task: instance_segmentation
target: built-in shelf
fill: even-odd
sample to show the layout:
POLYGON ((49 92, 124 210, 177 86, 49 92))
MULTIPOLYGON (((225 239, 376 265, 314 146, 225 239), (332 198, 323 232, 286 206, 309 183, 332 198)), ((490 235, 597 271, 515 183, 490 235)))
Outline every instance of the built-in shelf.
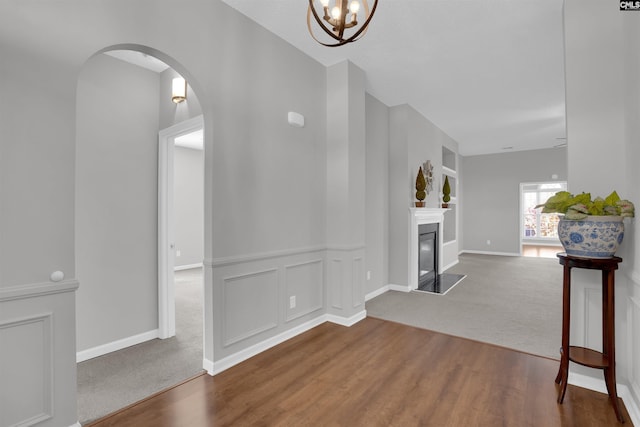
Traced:
POLYGON ((444 185, 445 178, 448 178, 449 184, 451 191, 447 210, 444 214, 443 227, 443 244, 450 245, 456 242, 457 238, 458 206, 457 208, 458 196, 457 154, 443 145, 442 150, 442 170, 441 185, 444 185))
POLYGON ((443 168, 446 168, 452 171, 457 171, 457 166, 456 160, 457 158, 456 153, 446 147, 442 146, 442 164, 443 168))
POLYGON ((445 166, 442 167, 443 171, 443 174, 450 176, 455 176, 457 175, 457 171, 449 168, 445 166))

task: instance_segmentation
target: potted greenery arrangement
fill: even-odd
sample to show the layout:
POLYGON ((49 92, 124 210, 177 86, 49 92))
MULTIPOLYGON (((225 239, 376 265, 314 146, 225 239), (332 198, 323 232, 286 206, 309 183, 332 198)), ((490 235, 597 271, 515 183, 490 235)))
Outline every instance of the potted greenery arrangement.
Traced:
POLYGON ((567 255, 579 257, 596 258, 608 258, 613 257, 623 239, 624 233, 623 218, 635 216, 635 209, 633 203, 627 200, 622 200, 615 191, 605 198, 598 197, 592 200, 590 193, 583 193, 575 195, 565 191, 560 191, 536 208, 542 207, 542 213, 555 213, 562 214, 558 227, 558 235, 567 255))
POLYGON ((426 197, 426 182, 422 167, 420 167, 416 179, 416 185, 415 183, 416 191, 415 196, 418 201, 414 203, 416 207, 424 207, 424 200, 426 197))
POLYGON ((451 191, 450 185, 449 183, 448 176, 445 176, 445 179, 443 187, 443 199, 442 208, 448 208, 448 203, 451 199, 450 195, 451 191))

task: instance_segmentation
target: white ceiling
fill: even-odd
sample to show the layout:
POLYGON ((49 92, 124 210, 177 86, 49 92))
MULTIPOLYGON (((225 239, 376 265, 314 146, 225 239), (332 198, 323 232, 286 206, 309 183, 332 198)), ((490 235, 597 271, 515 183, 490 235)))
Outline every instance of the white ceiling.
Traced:
POLYGON ((222 0, 326 66, 348 59, 366 71, 368 92, 389 106, 408 103, 458 142, 460 155, 471 155, 553 147, 565 143, 564 73, 563 64, 562 0, 380 0, 366 36, 357 42, 343 47, 329 48, 317 44, 308 33, 306 19, 308 2, 301 0, 222 0))

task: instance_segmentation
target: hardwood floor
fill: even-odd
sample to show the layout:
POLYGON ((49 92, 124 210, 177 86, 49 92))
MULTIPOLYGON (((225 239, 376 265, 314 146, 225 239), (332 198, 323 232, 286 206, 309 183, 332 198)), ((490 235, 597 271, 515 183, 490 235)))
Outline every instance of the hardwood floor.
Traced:
MULTIPOLYGON (((558 369, 557 361, 373 318, 368 318, 349 328, 325 323, 213 377, 206 375, 197 377, 94 423, 92 427, 131 426, 258 426, 452 426, 545 426, 612 426, 619 425, 606 395, 569 385, 563 405, 556 404, 557 390, 554 380, 558 369)), ((625 426, 632 425, 624 406, 625 426)))

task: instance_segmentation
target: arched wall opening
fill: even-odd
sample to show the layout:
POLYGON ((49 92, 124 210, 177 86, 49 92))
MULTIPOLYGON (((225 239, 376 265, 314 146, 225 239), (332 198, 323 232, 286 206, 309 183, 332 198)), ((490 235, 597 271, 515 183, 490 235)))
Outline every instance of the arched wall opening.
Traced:
MULTIPOLYGON (((144 363, 157 358, 160 344, 172 346, 169 351, 175 350, 181 339, 155 340, 169 337, 160 333, 161 300, 159 262, 158 181, 159 131, 199 117, 200 123, 204 127, 203 112, 196 95, 199 85, 177 61, 156 50, 141 45, 118 45, 102 49, 86 61, 79 75, 76 110, 76 256, 77 275, 80 285, 76 299, 76 337, 78 361, 86 360, 121 349, 131 352, 141 347, 136 344, 158 342, 158 345, 136 354, 140 367, 131 370, 145 376, 142 383, 152 384, 148 377, 155 372, 144 373, 144 363), (167 64, 169 68, 159 71, 149 70, 109 55, 115 51, 130 51, 141 58, 167 64), (175 74, 181 74, 188 82, 187 101, 175 105, 171 100, 170 83, 175 74)), ((199 330, 200 352, 194 362, 198 373, 203 369, 207 345, 212 348, 212 336, 203 333, 208 329, 206 322, 199 330)), ((209 203, 203 202, 203 259, 209 259, 211 216, 209 203)), ((204 291, 200 295, 206 319, 211 311, 212 299, 203 297, 212 291, 204 291)), ((179 378, 170 384, 159 383, 161 388, 172 385, 195 374, 174 369, 179 378)), ((82 390, 79 385, 79 414, 83 413, 82 390)), ((203 179, 203 197, 209 193, 207 180, 203 179)), ((147 395, 119 396, 134 401, 147 395)), ((204 176, 208 156, 202 155, 204 176)), ((210 287, 210 281, 204 280, 204 288, 210 287)), ((79 369, 79 384, 82 379, 79 369)))

